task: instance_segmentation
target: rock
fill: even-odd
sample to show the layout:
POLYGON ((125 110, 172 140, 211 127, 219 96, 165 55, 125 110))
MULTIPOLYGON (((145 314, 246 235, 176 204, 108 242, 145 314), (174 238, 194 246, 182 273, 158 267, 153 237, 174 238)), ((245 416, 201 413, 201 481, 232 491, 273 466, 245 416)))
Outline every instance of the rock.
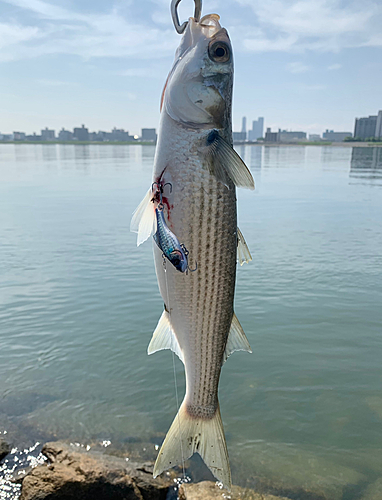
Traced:
POLYGON ((35 468, 23 479, 20 500, 95 500, 162 500, 166 499, 169 486, 174 482, 169 478, 152 478, 152 463, 142 464, 134 463, 125 459, 104 454, 99 452, 89 451, 80 447, 59 442, 45 444, 42 451, 47 457, 50 463, 35 468))
POLYGON ((367 488, 362 497, 362 500, 381 500, 382 498, 382 477, 376 481, 369 486, 367 488))
POLYGON ((10 451, 10 447, 7 442, 0 437, 0 460, 2 460, 10 451))
POLYGON ((213 482, 207 481, 194 484, 186 483, 182 484, 179 489, 179 500, 221 500, 225 499, 234 500, 289 500, 283 497, 278 497, 262 493, 257 493, 250 489, 233 486, 231 492, 221 488, 213 482))

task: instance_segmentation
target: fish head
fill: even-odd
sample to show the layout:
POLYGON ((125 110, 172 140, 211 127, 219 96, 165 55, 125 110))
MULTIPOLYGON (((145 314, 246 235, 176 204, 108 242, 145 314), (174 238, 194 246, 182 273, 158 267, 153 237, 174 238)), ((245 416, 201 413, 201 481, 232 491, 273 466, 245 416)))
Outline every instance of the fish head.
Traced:
POLYGON ((233 57, 231 43, 226 29, 222 28, 219 22, 219 15, 211 14, 203 17, 198 23, 194 18, 190 18, 180 44, 177 50, 174 64, 167 79, 162 96, 162 109, 174 120, 190 127, 197 128, 225 128, 231 124, 231 112, 233 77, 233 57))
POLYGON ((187 270, 188 264, 187 258, 181 250, 175 249, 170 254, 169 259, 176 269, 183 273, 187 270))

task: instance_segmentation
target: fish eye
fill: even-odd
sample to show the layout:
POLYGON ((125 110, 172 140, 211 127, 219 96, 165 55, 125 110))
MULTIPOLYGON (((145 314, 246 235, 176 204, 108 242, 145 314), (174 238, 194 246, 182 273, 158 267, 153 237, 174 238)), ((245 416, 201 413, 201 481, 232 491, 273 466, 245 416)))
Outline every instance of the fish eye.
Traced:
POLYGON ((222 42, 218 41, 209 46, 209 55, 210 59, 216 62, 222 62, 220 63, 228 62, 230 59, 230 50, 227 44, 226 44, 222 42))

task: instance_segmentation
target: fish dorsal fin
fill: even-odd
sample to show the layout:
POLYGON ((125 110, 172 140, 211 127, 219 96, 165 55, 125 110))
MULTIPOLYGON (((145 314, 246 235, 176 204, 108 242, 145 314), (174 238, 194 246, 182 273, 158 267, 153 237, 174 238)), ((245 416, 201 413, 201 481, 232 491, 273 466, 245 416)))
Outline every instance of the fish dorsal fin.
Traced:
POLYGON ((230 355, 235 351, 246 351, 252 353, 248 340, 238 319, 234 312, 233 316, 225 350, 223 358, 224 363, 230 355))
POLYGON ((243 235, 239 228, 237 226, 237 254, 238 260, 241 266, 245 263, 248 263, 253 260, 250 252, 243 235))
POLYGON ((168 312, 165 310, 162 315, 153 334, 152 338, 148 347, 148 353, 149 355, 161 350, 170 349, 178 356, 180 360, 184 363, 183 354, 180 347, 170 322, 170 318, 168 312))
POLYGON ((149 238, 155 231, 155 223, 156 219, 155 214, 155 209, 154 205, 151 200, 153 196, 151 187, 145 196, 134 212, 132 218, 130 226, 130 231, 138 233, 137 242, 137 246, 138 246, 149 238))
POLYGON ((255 189, 254 180, 249 170, 241 158, 227 141, 221 136, 217 130, 212 130, 207 137, 207 145, 209 154, 212 158, 210 169, 211 173, 220 181, 228 187, 228 178, 238 187, 242 187, 251 189, 255 189))

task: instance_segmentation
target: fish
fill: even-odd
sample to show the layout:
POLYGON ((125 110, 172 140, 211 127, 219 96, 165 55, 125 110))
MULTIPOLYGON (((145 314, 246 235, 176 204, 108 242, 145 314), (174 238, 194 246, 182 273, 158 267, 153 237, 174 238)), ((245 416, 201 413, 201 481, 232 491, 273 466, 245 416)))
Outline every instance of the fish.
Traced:
POLYGON ((248 168, 233 148, 232 129, 233 54, 229 34, 221 25, 217 14, 210 14, 199 19, 190 17, 175 56, 175 60, 162 93, 160 123, 153 170, 153 185, 160 186, 171 185, 171 191, 159 198, 157 189, 150 188, 132 216, 131 230, 138 233, 137 246, 147 240, 156 230, 156 210, 160 203, 164 206, 159 218, 188 250, 188 259, 197 264, 196 272, 182 273, 173 265, 164 265, 160 245, 153 245, 156 272, 160 293, 164 302, 164 309, 148 347, 148 355, 164 349, 171 349, 184 364, 186 384, 184 399, 159 451, 154 468, 154 477, 175 466, 181 464, 195 453, 199 454, 213 475, 229 490, 232 482, 227 448, 218 399, 218 386, 222 366, 232 351, 252 351, 234 310, 234 298, 237 258, 241 264, 252 259, 244 238, 237 226, 236 187, 254 189, 254 180, 248 168))
POLYGON ((153 237, 156 244, 162 251, 162 255, 169 260, 176 269, 181 272, 187 272, 188 266, 187 251, 182 246, 177 238, 169 229, 164 218, 163 210, 157 208, 155 209, 157 224, 157 230, 153 237))

